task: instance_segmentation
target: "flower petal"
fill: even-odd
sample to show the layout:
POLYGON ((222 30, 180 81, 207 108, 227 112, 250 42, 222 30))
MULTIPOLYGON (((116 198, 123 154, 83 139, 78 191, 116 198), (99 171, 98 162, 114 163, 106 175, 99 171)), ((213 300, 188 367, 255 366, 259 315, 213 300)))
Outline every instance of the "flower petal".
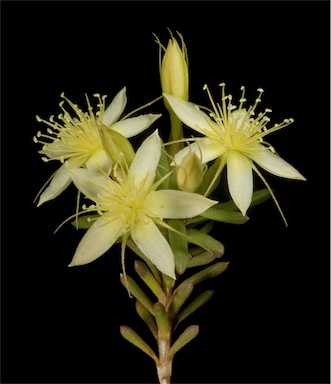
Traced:
POLYGON ((191 218, 204 212, 209 208, 218 203, 199 194, 175 190, 158 190, 150 193, 145 200, 146 208, 156 215, 160 218, 179 219, 191 218))
POLYGON ((182 160, 188 153, 192 152, 196 153, 199 158, 201 158, 201 162, 204 164, 217 158, 223 154, 227 149, 221 142, 207 137, 199 139, 197 139, 194 143, 187 146, 181 150, 175 155, 174 159, 175 161, 171 163, 171 165, 180 164, 182 160))
POLYGON ((102 196, 105 195, 105 202, 109 201, 109 196, 112 190, 115 194, 117 189, 120 189, 119 185, 106 175, 100 172, 95 172, 88 169, 78 168, 80 169, 70 170, 70 174, 73 181, 78 190, 80 191, 87 197, 95 202, 102 203, 103 199, 102 196))
POLYGON ((218 129, 217 124, 209 118, 209 116, 200 110, 192 103, 179 98, 169 94, 163 94, 166 99, 169 103, 174 112, 181 121, 189 127, 204 135, 208 136, 214 134, 218 129))
POLYGON ((140 133, 152 125, 156 120, 162 116, 162 114, 146 114, 135 117, 129 118, 117 122, 111 126, 111 129, 116 131, 121 134, 126 138, 130 138, 140 133))
POLYGON ((117 121, 120 117, 123 112, 127 102, 126 91, 126 87, 123 87, 121 91, 118 92, 118 93, 104 112, 102 120, 102 123, 109 127, 117 121))
POLYGON ((174 256, 170 246, 155 224, 152 219, 146 216, 143 216, 133 224, 131 231, 131 237, 138 247, 143 253, 157 268, 161 272, 175 279, 175 267, 174 256))
POLYGON ((37 207, 41 206, 44 203, 55 198, 61 194, 70 184, 71 182, 71 176, 66 165, 64 163, 56 172, 50 183, 50 184, 41 195, 39 201, 37 205, 37 207))
POLYGON ((306 180, 306 178, 299 173, 296 169, 284 160, 279 156, 266 149, 258 158, 254 158, 254 161, 260 166, 267 171, 277 176, 293 179, 302 180, 306 180))
POLYGON ((153 183, 155 176, 156 169, 160 159, 161 153, 161 142, 160 138, 158 134, 158 130, 155 130, 153 134, 152 134, 146 138, 138 149, 129 169, 129 175, 138 187, 143 183, 145 184, 146 188, 150 187, 153 183))
POLYGON ((87 264, 95 260, 104 254, 115 242, 123 234, 120 229, 124 227, 117 221, 112 221, 110 215, 104 215, 99 218, 87 231, 80 242, 69 266, 75 266, 87 264))
POLYGON ((242 213, 244 216, 252 201, 253 187, 253 175, 251 163, 251 160, 250 160, 240 153, 236 151, 229 151, 227 155, 227 175, 229 191, 232 198, 235 203, 242 213))
POLYGON ((86 166, 90 171, 98 173, 103 171, 107 174, 108 174, 112 167, 112 163, 109 157, 104 149, 100 149, 96 151, 95 151, 88 161, 86 161, 86 166))

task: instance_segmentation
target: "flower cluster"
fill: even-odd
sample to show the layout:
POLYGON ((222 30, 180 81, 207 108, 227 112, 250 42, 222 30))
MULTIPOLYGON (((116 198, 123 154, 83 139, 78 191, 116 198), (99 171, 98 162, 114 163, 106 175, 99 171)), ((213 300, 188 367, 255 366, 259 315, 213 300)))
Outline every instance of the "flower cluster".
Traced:
POLYGON ((211 107, 198 106, 189 100, 188 54, 183 37, 179 34, 181 47, 172 35, 166 48, 157 40, 160 50, 160 95, 154 102, 162 99, 170 119, 169 133, 161 132, 154 126, 152 133, 145 133, 162 115, 158 113, 134 114, 152 103, 147 104, 122 117, 127 101, 125 87, 121 89, 106 109, 106 96, 95 95, 97 103, 95 111, 86 96, 87 112, 83 111, 62 94, 61 111, 56 120, 52 115, 48 121, 37 116, 37 120, 48 126, 46 132, 39 131, 33 139, 35 143, 43 144, 40 153, 44 161, 59 160, 61 165, 38 195, 38 206, 57 197, 72 183, 88 202, 73 216, 77 227, 87 229, 79 244, 69 266, 78 266, 95 261, 117 243, 121 243, 122 283, 137 300, 137 311, 158 341, 159 356, 129 327, 121 327, 121 334, 155 360, 160 383, 170 383, 171 365, 174 354, 197 335, 197 326, 188 327, 171 346, 171 337, 178 324, 211 297, 211 291, 206 291, 181 310, 196 284, 222 273, 229 263, 215 261, 224 254, 224 246, 210 234, 215 221, 242 225, 248 220, 247 213, 250 206, 261 203, 272 196, 285 222, 285 217, 269 185, 261 172, 261 168, 273 175, 296 180, 305 180, 304 176, 279 156, 271 145, 264 140, 266 136, 292 123, 294 119, 286 119, 281 123, 270 126, 269 109, 257 112, 263 90, 259 89, 255 102, 246 108, 245 87, 241 88, 242 93, 237 105, 232 104, 232 95, 225 93, 225 84, 221 83, 221 99, 215 102, 208 87, 204 85, 211 107), (154 305, 125 271, 124 257, 127 246, 145 261, 135 263, 136 272, 159 300, 154 305), (218 186, 226 165, 228 191, 232 200, 224 202, 218 186), (189 268, 208 266, 192 275, 176 286, 176 280, 189 268), (262 180, 267 188, 256 192, 254 187, 253 170, 262 180), (138 134, 146 135, 139 148, 135 148, 129 139, 138 134), (185 126, 196 132, 198 136, 184 135, 185 126), (72 108, 71 113, 63 107, 66 102, 72 108))

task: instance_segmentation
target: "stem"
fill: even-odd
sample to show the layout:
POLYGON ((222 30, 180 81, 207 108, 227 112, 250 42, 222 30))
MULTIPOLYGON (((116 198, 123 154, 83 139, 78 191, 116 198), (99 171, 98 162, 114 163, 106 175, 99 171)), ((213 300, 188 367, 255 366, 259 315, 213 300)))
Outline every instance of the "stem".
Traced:
MULTIPOLYGON (((169 115, 170 115, 171 129, 170 135, 169 137, 169 141, 174 141, 183 139, 183 125, 181 120, 174 114, 172 110, 170 110, 169 115)), ((183 148, 184 144, 182 142, 178 142, 170 145, 169 144, 168 153, 172 156, 174 156, 177 152, 183 148)))
POLYGON ((159 364, 157 366, 157 371, 159 382, 161 384, 170 384, 170 382, 172 371, 172 359, 169 359, 170 342, 170 338, 168 339, 158 339, 159 360, 159 364))
POLYGON ((173 285, 174 281, 167 276, 163 275, 163 287, 165 295, 165 302, 162 307, 164 312, 161 314, 161 320, 159 325, 158 323, 158 336, 157 341, 158 343, 159 361, 156 366, 159 382, 161 384, 171 384, 172 366, 173 356, 170 355, 171 340, 173 331, 173 323, 171 317, 170 319, 169 310, 170 305, 173 295, 173 285))

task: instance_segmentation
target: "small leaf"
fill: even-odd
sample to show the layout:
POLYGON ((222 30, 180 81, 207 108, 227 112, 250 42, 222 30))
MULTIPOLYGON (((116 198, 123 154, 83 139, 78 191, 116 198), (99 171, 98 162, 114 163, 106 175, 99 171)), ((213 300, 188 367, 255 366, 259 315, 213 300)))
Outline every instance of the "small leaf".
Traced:
POLYGON ((155 319, 151 314, 140 301, 136 300, 136 310, 140 318, 143 320, 150 330, 155 338, 156 339, 158 338, 158 334, 157 327, 155 320, 155 319))
POLYGON ((190 258, 187 267, 190 268, 205 265, 210 263, 214 261, 216 257, 215 256, 215 255, 209 252, 205 251, 206 252, 201 252, 201 253, 190 258))
POLYGON ((134 264, 135 271, 137 272, 140 277, 144 282, 151 290, 161 303, 165 303, 166 300, 165 295, 161 287, 149 269, 146 265, 146 264, 141 261, 136 260, 134 264))
POLYGON ((227 269, 229 262, 218 262, 193 275, 187 279, 194 285, 195 285, 207 279, 215 277, 222 273, 227 269))
POLYGON ((120 276, 120 280, 123 286, 126 287, 131 294, 144 305, 147 310, 154 316, 154 311, 153 304, 151 301, 142 290, 138 285, 130 276, 126 275, 126 280, 124 275, 122 273, 120 276))
POLYGON ((154 352, 150 346, 132 329, 130 327, 122 325, 121 327, 120 325, 120 332, 123 337, 128 341, 134 345, 145 353, 154 360, 156 364, 159 364, 159 360, 154 352))
POLYGON ((191 294, 193 290, 194 286, 192 282, 188 280, 186 280, 182 283, 175 289, 169 311, 171 315, 172 316, 176 316, 182 306, 191 294))
POLYGON ((211 290, 207 290, 194 299, 188 306, 184 308, 182 312, 179 313, 177 325, 194 312, 202 306, 208 301, 210 300, 214 293, 215 292, 211 290))
POLYGON ((198 335, 199 331, 199 326, 197 325, 192 325, 185 329, 185 330, 178 338, 171 347, 169 351, 169 360, 172 360, 174 355, 182 348, 191 341, 198 335))
POLYGON ((196 229, 187 229, 186 234, 187 232, 187 235, 188 241, 194 244, 199 246, 203 246, 204 249, 214 254, 214 256, 219 258, 223 256, 224 252, 224 248, 223 244, 206 233, 200 231, 196 229))
POLYGON ((208 219, 220 222, 223 222, 233 224, 242 224, 246 223, 249 219, 247 215, 243 216, 242 213, 235 210, 222 209, 222 204, 217 204, 210 208, 200 215, 201 216, 208 219))
POLYGON ((175 264, 177 273, 181 275, 185 272, 188 261, 189 260, 188 245, 186 237, 186 229, 185 224, 183 220, 178 220, 174 219, 168 221, 168 224, 177 231, 183 235, 181 235, 173 231, 169 230, 169 242, 174 254, 175 260, 175 264))

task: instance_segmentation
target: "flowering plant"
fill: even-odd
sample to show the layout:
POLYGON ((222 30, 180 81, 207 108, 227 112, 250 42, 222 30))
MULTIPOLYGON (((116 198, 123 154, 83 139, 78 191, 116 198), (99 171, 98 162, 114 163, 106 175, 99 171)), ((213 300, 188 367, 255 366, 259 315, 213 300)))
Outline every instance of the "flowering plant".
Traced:
POLYGON ((155 346, 150 345, 129 326, 123 325, 120 329, 121 335, 155 361, 159 383, 170 383, 174 356, 183 347, 198 335, 199 325, 191 325, 180 331, 180 335, 175 340, 174 332, 180 329, 184 320, 206 303, 214 295, 211 289, 195 295, 194 289, 197 284, 219 275, 227 269, 229 261, 218 261, 224 254, 224 245, 212 235, 214 221, 239 225, 248 222, 247 210, 252 206, 260 204, 272 197, 285 222, 285 217, 271 188, 261 172, 260 167, 274 175, 297 180, 306 180, 294 167, 278 156, 275 150, 264 138, 268 135, 292 123, 292 118, 268 128, 270 109, 257 113, 263 90, 258 88, 259 94, 254 104, 246 109, 244 86, 238 107, 232 104, 232 96, 225 94, 225 84, 221 83, 222 90, 220 102, 215 101, 208 87, 204 87, 211 103, 211 108, 199 106, 189 100, 188 55, 183 37, 179 34, 181 47, 172 35, 166 48, 157 40, 160 50, 160 77, 162 92, 150 105, 162 98, 170 119, 170 131, 165 133, 154 127, 151 133, 145 133, 160 118, 162 114, 145 114, 131 117, 146 105, 121 118, 126 104, 126 87, 120 91, 106 109, 105 96, 95 95, 98 100, 96 113, 87 98, 88 111, 84 112, 63 95, 64 99, 74 111, 74 117, 60 104, 63 113, 58 116, 58 123, 52 115, 49 121, 36 118, 48 126, 46 133, 38 132, 33 141, 42 144, 41 152, 45 161, 59 160, 61 165, 39 197, 38 206, 57 197, 73 182, 78 191, 78 204, 82 194, 86 200, 81 209, 67 219, 77 228, 87 230, 80 241, 69 267, 92 263, 120 242, 122 268, 120 279, 130 298, 134 297, 137 314, 145 323, 155 339, 155 346), (126 273, 125 251, 128 246, 138 257, 133 266, 138 276, 134 278, 126 273), (225 168, 227 173, 227 183, 231 201, 222 195, 219 185, 225 168), (140 146, 135 149, 129 139, 137 134, 147 134, 140 146), (253 170, 262 180, 267 188, 256 191, 254 186, 253 170), (184 134, 184 124, 199 135, 184 134))

